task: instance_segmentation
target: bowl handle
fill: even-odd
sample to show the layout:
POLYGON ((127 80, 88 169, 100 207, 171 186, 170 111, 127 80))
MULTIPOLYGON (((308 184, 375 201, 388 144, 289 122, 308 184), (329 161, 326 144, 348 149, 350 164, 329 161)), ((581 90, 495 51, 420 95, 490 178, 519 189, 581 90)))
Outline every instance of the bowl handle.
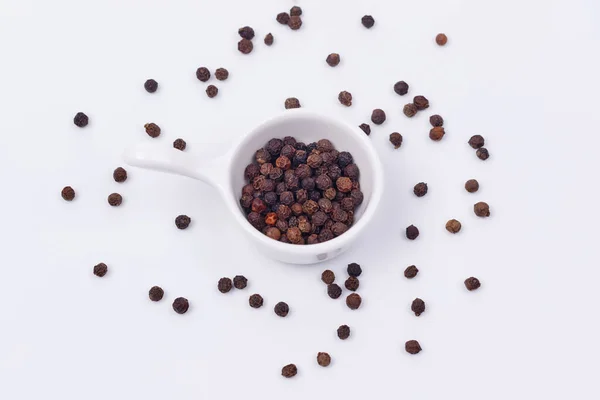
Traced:
POLYGON ((136 145, 125 150, 123 157, 126 163, 131 166, 180 175, 200 180, 213 186, 218 187, 224 184, 226 176, 227 163, 225 161, 226 157, 222 156, 216 157, 212 156, 204 157, 187 153, 171 147, 166 147, 156 144, 145 143, 136 145))

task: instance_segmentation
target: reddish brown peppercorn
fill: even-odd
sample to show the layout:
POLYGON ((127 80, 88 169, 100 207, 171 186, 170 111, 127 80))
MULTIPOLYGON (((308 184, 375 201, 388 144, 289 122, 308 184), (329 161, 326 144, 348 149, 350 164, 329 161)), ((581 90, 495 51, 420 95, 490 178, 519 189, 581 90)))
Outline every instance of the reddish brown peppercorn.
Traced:
POLYGON ((468 144, 474 149, 478 149, 484 146, 485 144, 485 139, 480 135, 474 135, 469 139, 468 144))
POLYGON ((96 265, 95 265, 93 269, 94 276, 95 275, 99 277, 103 277, 106 275, 108 268, 106 264, 104 263, 100 263, 96 265))
POLYGON ((144 86, 145 90, 149 93, 153 93, 157 91, 158 87, 158 82, 153 79, 148 79, 144 84, 144 86))
POLYGON ((413 265, 412 265, 408 267, 407 267, 404 272, 404 276, 408 279, 412 279, 412 278, 416 277, 419 271, 417 267, 413 265))
POLYGON ((446 230, 451 233, 458 233, 461 229, 461 224, 458 220, 454 219, 450 219, 446 224, 446 230))
POLYGON ((489 217, 490 215, 490 211, 489 206, 487 203, 483 202, 479 202, 474 205, 474 214, 480 217, 489 217))
POLYGON ((371 131, 371 129, 369 125, 365 123, 359 125, 359 127, 365 134, 370 135, 371 131))
POLYGON ((70 186, 67 186, 63 188, 61 192, 61 197, 66 201, 72 201, 75 197, 75 193, 74 189, 70 186))
POLYGON ((484 147, 480 147, 476 152, 477 157, 482 160, 486 160, 489 158, 489 154, 488 150, 484 147))
POLYGON ((156 302, 162 300, 162 299, 164 295, 164 291, 161 287, 157 286, 153 286, 149 291, 149 299, 152 301, 156 302))
POLYGON ((404 115, 410 118, 416 115, 418 110, 417 110, 416 106, 412 103, 409 103, 405 105, 403 109, 403 113, 406 114, 404 115))
POLYGON ((276 20, 281 24, 287 25, 289 21, 290 17, 290 16, 288 13, 284 12, 277 14, 276 20))
POLYGON ((362 300, 360 295, 356 293, 351 293, 353 294, 348 295, 346 299, 346 304, 350 309, 355 310, 359 308, 362 302, 362 300))
POLYGON ((280 302, 275 305, 274 310, 275 314, 279 316, 280 317, 285 317, 288 315, 289 311, 289 307, 287 303, 283 302, 280 302))
POLYGON ((84 113, 82 112, 78 112, 75 116, 73 120, 75 125, 78 127, 82 128, 88 125, 89 121, 89 120, 88 116, 84 113))
POLYGON ((294 97, 290 97, 292 98, 287 98, 284 105, 286 109, 290 109, 299 108, 301 107, 300 103, 298 99, 294 97))
POLYGON ((113 173, 113 178, 116 182, 120 183, 124 182, 127 178, 127 172, 124 168, 120 167, 119 167, 115 169, 113 173))
POLYGON ((465 186, 466 191, 470 193, 472 193, 477 192, 479 188, 479 184, 477 180, 473 179, 469 179, 471 180, 466 181, 465 186))
POLYGON ((239 28, 238 33, 241 37, 248 40, 252 40, 254 38, 255 34, 254 29, 248 26, 243 26, 245 27, 239 28))
POLYGON ((272 34, 270 33, 269 33, 265 36, 264 41, 264 42, 267 46, 271 46, 274 42, 274 38, 272 34))
POLYGON ((238 43, 238 49, 241 53, 246 54, 248 54, 252 52, 253 48, 253 44, 250 40, 246 39, 241 39, 238 43))
POLYGON ((196 75, 197 79, 203 82, 205 82, 209 80, 211 75, 209 69, 205 67, 199 67, 196 71, 196 75))
POLYGON ((340 62, 340 55, 337 53, 332 53, 328 55, 326 59, 326 63, 330 66, 333 67, 337 66, 340 62))
POLYGON ((213 85, 209 85, 206 89, 206 93, 209 98, 213 98, 217 96, 218 92, 218 88, 217 87, 213 85))
POLYGON ((419 298, 417 298, 412 302, 411 306, 411 310, 415 313, 416 316, 420 316, 425 310, 426 309, 425 304, 423 300, 419 298))
POLYGON ((324 270, 321 276, 321 280, 328 285, 333 283, 335 279, 335 274, 330 270, 324 270))
POLYGON ((429 103, 428 99, 421 95, 419 95, 414 97, 413 102, 413 103, 417 109, 417 110, 421 111, 426 109, 429 107, 429 103))
POLYGON ((282 235, 281 236, 281 232, 279 228, 270 226, 266 229, 265 234, 268 237, 275 240, 280 240, 282 235))
POLYGON ((345 286, 347 290, 354 291, 356 291, 359 287, 359 282, 358 278, 351 276, 345 281, 345 286))
POLYGON ((301 28, 302 24, 302 20, 300 16, 294 15, 295 16, 290 16, 288 23, 288 26, 293 30, 297 30, 301 28))
POLYGON ((187 312, 189 308, 189 302, 186 298, 180 297, 175 299, 172 305, 174 311, 179 314, 183 314, 187 312))
POLYGON ((429 136, 431 140, 435 141, 439 141, 443 138, 445 134, 445 130, 444 128, 440 126, 441 127, 435 127, 430 130, 429 136))
POLYGON ((330 298, 335 299, 339 298, 341 296, 342 290, 340 286, 334 283, 330 284, 329 284, 327 288, 327 292, 330 298))
POLYGON ((474 277, 468 277, 464 282, 466 288, 470 291, 472 291, 478 289, 481 285, 480 280, 474 277))
POLYGON ((405 350, 410 354, 415 354, 419 353, 422 349, 418 341, 414 340, 410 340, 405 343, 405 350))
POLYGON ((281 156, 277 158, 275 163, 276 167, 277 167, 285 171, 291 168, 291 162, 289 158, 285 156, 281 156))
POLYGON ((144 125, 144 127, 146 132, 150 137, 154 138, 158 137, 161 133, 161 128, 157 125, 154 123, 148 123, 144 125))
POLYGON ((337 330, 337 335, 339 339, 344 340, 348 339, 350 335, 350 327, 347 325, 341 325, 337 330))
POLYGON ((183 151, 186 149, 187 144, 184 139, 178 138, 173 143, 173 147, 178 150, 183 151))
POLYGON ((294 244, 299 244, 303 242, 303 240, 302 233, 298 227, 291 227, 287 229, 286 235, 289 241, 294 244))
POLYGON ((121 205, 123 200, 121 195, 117 193, 113 193, 109 195, 107 200, 108 200, 109 205, 116 207, 121 205))
POLYGON ((380 125, 384 123, 386 119, 386 115, 384 111, 380 109, 374 109, 371 116, 371 120, 375 125, 380 125))
POLYGON ((241 275, 236 275, 233 280, 233 284, 235 288, 240 290, 245 288, 247 287, 247 283, 248 281, 246 277, 241 275))
POLYGON ((301 7, 297 6, 293 6, 290 10, 290 16, 300 16, 302 15, 302 11, 301 7))
POLYGON ((422 197, 426 195, 428 191, 428 186, 426 183, 422 182, 419 183, 415 185, 413 190, 414 194, 418 197, 422 197))
POLYGON ((276 224, 278 217, 277 219, 277 215, 275 212, 271 212, 267 214, 265 218, 265 223, 268 225, 272 226, 276 224))
POLYGON ((402 144, 403 138, 401 134, 397 132, 394 132, 390 134, 389 139, 390 142, 394 147, 396 149, 400 148, 402 144))
POLYGON ((430 123, 433 127, 439 127, 443 126, 444 121, 442 117, 439 115, 436 114, 429 117, 431 118, 429 119, 430 123))
POLYGON ((232 288, 233 286, 232 282, 230 278, 224 277, 225 278, 221 278, 218 282, 218 289, 221 293, 225 293, 229 292, 232 288))
POLYGON ((415 240, 419 235, 419 231, 417 227, 413 225, 411 225, 406 228, 406 237, 411 240, 415 240))
POLYGON ((297 373, 297 367, 293 364, 288 364, 282 368, 282 376, 286 377, 284 378, 289 378, 294 377, 297 373))
POLYGON ((249 303, 250 307, 255 308, 259 308, 263 306, 264 301, 261 295, 257 294, 254 294, 249 297, 249 303))
POLYGON ((437 34, 435 39, 436 43, 440 46, 444 46, 447 42, 448 38, 447 37, 444 33, 441 33, 437 34))
POLYGON ((189 226, 191 222, 191 218, 189 216, 185 215, 180 215, 176 217, 175 222, 176 227, 181 230, 185 229, 189 226))
POLYGON ((352 105, 352 94, 346 91, 343 91, 339 93, 338 98, 339 102, 343 105, 348 107, 352 105))
POLYGON ((336 186, 338 190, 339 191, 343 193, 351 192, 352 188, 352 180, 348 177, 341 177, 336 180, 336 186))
POLYGON ((324 352, 319 352, 317 355, 317 362, 320 366, 325 367, 329 366, 331 362, 331 358, 329 354, 324 352))
POLYGON ((217 80, 223 81, 227 79, 229 75, 229 73, 227 69, 223 68, 218 68, 215 72, 215 76, 217 80))

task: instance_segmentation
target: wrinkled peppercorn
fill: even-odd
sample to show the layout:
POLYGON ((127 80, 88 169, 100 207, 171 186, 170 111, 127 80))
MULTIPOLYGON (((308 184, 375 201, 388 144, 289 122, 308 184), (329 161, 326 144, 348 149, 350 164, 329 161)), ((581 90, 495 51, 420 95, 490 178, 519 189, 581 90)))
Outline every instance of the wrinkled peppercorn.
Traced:
POLYGON ((265 148, 271 155, 275 157, 279 156, 280 153, 284 146, 283 140, 276 138, 272 138, 274 139, 269 140, 266 145, 265 148))
POLYGON ((439 115, 436 114, 429 117, 431 118, 429 119, 430 123, 433 127, 439 127, 443 126, 443 118, 439 115))
POLYGON ((417 298, 412 302, 411 309, 414 312, 416 316, 420 316, 425 310, 425 304, 423 300, 419 298, 417 298))
POLYGON ((409 279, 415 278, 419 271, 417 267, 413 265, 412 265, 408 267, 407 267, 404 272, 404 276, 409 279))
POLYGON ((352 180, 348 177, 341 177, 336 180, 336 186, 338 190, 339 191, 343 193, 351 192, 352 188, 352 180))
POLYGON ((294 377, 297 373, 297 367, 293 364, 288 364, 282 368, 282 376, 286 377, 284 378, 289 378, 294 377))
POLYGON ((447 37, 444 33, 441 33, 437 34, 435 39, 436 43, 440 46, 444 46, 447 42, 448 38, 447 37))
POLYGON ((266 204, 262 199, 258 198, 254 198, 251 207, 252 211, 261 214, 267 211, 267 206, 266 204))
POLYGON ((318 239, 320 243, 322 243, 330 240, 334 238, 334 236, 331 230, 324 228, 326 229, 322 229, 320 233, 318 235, 318 239))
POLYGON ((358 166, 353 163, 346 166, 343 171, 345 176, 346 176, 354 180, 358 179, 359 173, 360 172, 358 166))
MULTIPOLYGON (((272 226, 276 224, 277 220, 277 215, 275 212, 271 212, 267 214, 265 218, 265 223, 268 225, 272 226)), ((254 210, 252 211, 259 212, 255 210, 254 210)))
POLYGON ((335 274, 330 270, 324 270, 321 276, 321 280, 325 283, 329 285, 333 283, 335 279, 335 274))
POLYGON ((184 139, 178 138, 173 143, 173 147, 178 150, 183 151, 186 149, 187 144, 184 139))
POLYGON ((264 41, 264 42, 267 46, 271 46, 273 43, 274 42, 274 38, 272 34, 270 33, 269 33, 265 36, 264 41))
POLYGON ((353 189, 351 192, 351 197, 353 198, 355 205, 356 206, 360 206, 358 205, 362 204, 364 197, 363 193, 359 190, 357 189, 353 189))
POLYGON ((281 156, 277 158, 275 162, 276 167, 281 169, 285 171, 286 170, 290 169, 292 165, 290 160, 288 157, 284 156, 281 156))
MULTIPOLYGON (((302 233, 298 227, 294 226, 292 227, 291 221, 289 222, 290 226, 286 233, 286 235, 289 241, 294 244, 299 244, 303 242, 303 240, 302 233)), ((291 217, 290 220, 292 219, 291 217)))
POLYGON ((419 231, 417 227, 413 225, 411 225, 406 228, 406 237, 411 240, 412 240, 416 239, 419 235, 419 231))
POLYGON ((300 108, 301 106, 299 101, 297 98, 291 97, 292 98, 287 98, 284 105, 286 109, 291 109, 300 108))
POLYGON ((403 138, 401 134, 397 132, 390 133, 389 140, 394 147, 396 149, 400 148, 402 144, 403 138))
POLYGON ((338 96, 338 99, 341 104, 348 107, 352 105, 352 94, 346 91, 341 91, 338 96))
POLYGON ((474 209, 475 215, 479 216, 480 217, 489 217, 490 215, 489 205, 487 203, 483 202, 479 202, 474 205, 474 209))
POLYGON ((482 160, 486 160, 489 158, 489 154, 488 150, 484 147, 480 147, 476 152, 477 157, 482 160))
POLYGON ((290 10, 290 15, 293 16, 298 16, 302 15, 302 11, 301 7, 297 6, 293 6, 290 10))
POLYGON ((380 109, 374 109, 371 116, 371 121, 377 125, 384 123, 386 119, 386 115, 384 111, 380 109))
POLYGON ((422 197, 426 195, 428 191, 428 186, 426 183, 422 182, 419 183, 415 185, 413 190, 414 194, 418 197, 422 197))
POLYGON ((189 216, 185 215, 180 215, 176 217, 175 222, 176 227, 181 230, 185 229, 189 226, 191 222, 191 218, 189 216))
POLYGON ((127 178, 127 172, 124 168, 120 167, 119 167, 115 169, 113 173, 113 178, 116 182, 120 183, 124 182, 127 178))
POLYGON ((472 291, 478 289, 481 285, 480 280, 474 277, 468 277, 464 282, 466 288, 470 291, 472 291))
POLYGON ((333 67, 337 66, 340 62, 340 55, 337 53, 332 53, 328 55, 326 59, 326 63, 330 66, 333 67))
POLYGON ((145 90, 149 93, 153 93, 157 91, 158 85, 157 81, 156 81, 153 79, 148 79, 144 84, 144 86, 145 90))
MULTIPOLYGON (((261 230, 265 225, 263 217, 259 214, 255 212, 250 212, 247 217, 248 220, 250 224, 256 228, 256 229, 261 230)), ((184 228, 179 228, 182 229, 186 229, 184 228)))
POLYGON ((406 82, 402 81, 399 81, 395 83, 394 88, 394 92, 397 94, 402 96, 407 94, 409 87, 409 86, 406 82))
POLYGON ((415 354, 419 353, 422 349, 418 341, 414 340, 410 340, 405 343, 405 350, 410 354, 415 354))
POLYGON ((262 307, 264 301, 263 300, 262 296, 258 294, 254 294, 249 297, 249 303, 250 307, 254 308, 258 308, 262 307))
POLYGON ((331 362, 331 358, 329 354, 324 352, 319 352, 317 355, 317 362, 320 366, 325 367, 329 366, 331 362))
POLYGON ((326 175, 319 175, 315 180, 316 187, 321 190, 325 190, 331 187, 333 183, 330 177, 326 175))
POLYGON ((346 303, 349 308, 353 310, 355 310, 359 308, 362 302, 362 299, 360 295, 356 293, 351 293, 353 294, 348 295, 346 299, 346 303))
POLYGON ((460 231, 461 229, 461 224, 458 220, 454 219, 450 219, 446 224, 446 230, 451 233, 456 233, 460 231))
POLYGON ((284 140, 284 144, 282 148, 281 147, 280 155, 288 158, 291 160, 293 159, 296 153, 296 150, 293 145, 287 144, 286 144, 284 140))
POLYGON ((353 158, 351 154, 351 153, 344 151, 339 153, 338 159, 338 163, 341 168, 343 168, 347 166, 348 165, 353 163, 353 158))
POLYGON ((182 297, 177 297, 174 301, 172 305, 174 311, 179 314, 183 314, 187 312, 189 308, 189 303, 187 299, 182 297))
POLYGON ((146 132, 150 137, 154 138, 158 137, 161 133, 161 128, 157 125, 154 123, 148 123, 144 125, 144 127, 146 132))
POLYGON ((245 169, 244 174, 245 178, 249 180, 252 180, 260 174, 260 167, 255 164, 249 164, 245 169))
POLYGON ((417 110, 421 111, 426 109, 429 107, 429 103, 428 99, 421 95, 419 95, 414 97, 413 102, 413 103, 417 109, 417 110))
POLYGON ((84 113, 82 112, 78 112, 75 116, 73 121, 75 125, 81 128, 82 128, 88 125, 89 121, 89 120, 88 116, 84 113))
POLYGON ((280 317, 285 317, 288 315, 289 311, 289 307, 287 303, 283 302, 280 302, 275 305, 274 310, 275 314, 279 316, 280 317))
POLYGON ((221 278, 218 282, 218 289, 221 293, 225 293, 229 292, 232 288, 233 286, 232 282, 230 278, 224 277, 225 278, 221 278))
POLYGON ((108 196, 108 202, 110 206, 116 207, 121 205, 123 200, 121 195, 117 193, 113 193, 108 196))
POLYGON ((354 291, 356 291, 359 287, 359 282, 358 278, 351 276, 345 281, 345 286, 347 290, 354 291))
POLYGON ((223 68, 218 68, 215 72, 215 76, 217 80, 223 81, 227 79, 229 75, 229 73, 227 69, 223 68))
POLYGON ((302 21, 301 17, 296 15, 297 16, 291 16, 288 22, 288 26, 293 30, 299 30, 302 25, 302 21))
POLYGON ((352 197, 347 197, 343 199, 342 199, 340 203, 342 210, 347 211, 349 212, 354 210, 355 207, 354 200, 352 197))
POLYGON ((253 49, 253 44, 250 40, 246 39, 241 39, 238 43, 238 49, 241 53, 245 54, 249 54, 253 49))
POLYGON ((155 302, 159 301, 163 298, 164 294, 164 290, 161 287, 157 286, 153 286, 149 291, 149 296, 150 300, 155 302))
POLYGON ((241 289, 239 290, 246 288, 248 280, 247 279, 247 278, 241 275, 236 275, 233 280, 233 284, 236 289, 241 289))
POLYGON ((214 98, 218 93, 218 89, 217 87, 213 85, 209 85, 206 89, 206 93, 209 98, 214 98))
POLYGON ((431 129, 429 135, 430 139, 434 141, 439 141, 444 137, 445 133, 445 129, 442 127, 435 127, 431 129))
POLYGON ((365 123, 359 125, 359 127, 365 134, 370 135, 371 131, 371 129, 369 125, 365 123))
POLYGON ((337 330, 337 334, 338 338, 342 340, 346 340, 350 335, 350 327, 347 325, 341 325, 337 330))
POLYGON ((361 275, 362 271, 362 269, 360 265, 356 263, 349 263, 347 267, 347 272, 350 276, 355 277, 357 277, 361 275))
POLYGON ((474 135, 469 139, 468 144, 474 149, 478 149, 484 146, 485 145, 485 141, 482 135, 474 135))
POLYGON ((94 276, 95 275, 99 277, 104 277, 106 274, 108 269, 106 264, 104 263, 100 263, 96 265, 95 265, 93 269, 94 276))
POLYGON ((288 13, 284 12, 277 14, 276 20, 281 24, 288 24, 290 17, 290 16, 288 13))
POLYGON ((197 79, 203 82, 205 82, 209 80, 211 75, 209 69, 205 67, 199 67, 196 72, 196 75, 197 79))
POLYGON ((327 292, 330 298, 335 299, 339 298, 342 294, 342 290, 340 286, 334 283, 327 285, 327 292))
POLYGON ((361 20, 362 25, 369 29, 373 27, 375 22, 373 17, 370 15, 366 15, 362 17, 361 20))
POLYGON ((248 40, 252 40, 254 38, 255 34, 254 29, 248 26, 243 26, 245 27, 239 28, 238 33, 241 37, 248 40))
POLYGON ((61 192, 61 196, 64 200, 68 201, 72 201, 75 197, 75 193, 74 189, 70 186, 67 186, 63 188, 61 192))
POLYGON ((479 185, 478 181, 474 179, 471 179, 465 182, 465 188, 469 193, 473 193, 478 191, 479 187, 479 185))

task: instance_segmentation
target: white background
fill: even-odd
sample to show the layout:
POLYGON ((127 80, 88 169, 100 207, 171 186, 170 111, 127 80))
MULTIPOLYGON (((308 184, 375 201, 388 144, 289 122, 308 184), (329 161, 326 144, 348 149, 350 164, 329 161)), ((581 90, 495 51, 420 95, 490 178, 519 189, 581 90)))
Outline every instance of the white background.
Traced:
POLYGON ((598 315, 598 191, 600 6, 596 0, 302 1, 304 26, 295 32, 275 22, 275 15, 295 4, 291 1, 150 1, 0 0, 0 233, 0 399, 328 399, 365 399, 387 397, 406 399, 597 399, 598 315), (370 134, 386 169, 386 194, 377 216, 360 245, 327 265, 300 267, 279 264, 254 251, 212 189, 196 181, 129 168, 128 182, 116 184, 111 176, 126 145, 151 140, 143 131, 143 123, 154 121, 164 129, 158 140, 168 147, 177 136, 186 139, 189 153, 214 152, 212 145, 224 148, 263 120, 282 111, 285 97, 297 96, 304 107, 337 116, 357 125, 367 121, 373 108, 384 108, 389 120, 370 134), (357 312, 327 297, 320 275, 325 267, 334 270, 342 284, 348 262, 360 262, 363 305, 357 312), (400 98, 391 88, 398 79, 410 83, 410 95, 424 94, 432 107, 409 121, 400 111, 410 97, 400 98), (231 72, 227 82, 210 81, 221 89, 217 98, 208 99, 194 73, 198 66, 225 67, 231 72), (249 277, 249 288, 223 295, 216 290, 217 279, 238 274, 249 277), (237 29, 245 24, 255 28, 254 52, 246 57, 236 50, 237 29), (428 140, 429 114, 443 115, 447 134, 440 144, 428 140), (480 162, 466 142, 472 134, 483 134, 492 157, 480 162), (491 204, 492 218, 474 217, 471 206, 481 199, 491 204), (170 302, 181 295, 192 303, 187 315, 174 314, 170 302), (189 230, 178 231, 172 222, 177 214, 189 214, 194 220, 189 230), (417 296, 426 300, 427 310, 419 319, 410 312, 410 302, 417 296), (291 304, 290 316, 281 320, 271 309, 281 299, 291 304), (462 281, 473 274, 483 281, 479 292, 466 292, 462 281), (300 373, 290 381, 279 376, 282 365, 297 363, 300 373), (88 113, 91 125, 79 130, 71 121, 77 110, 88 113), (419 339, 424 351, 413 357, 404 351, 405 340, 419 339), (463 231, 451 236, 443 227, 450 217, 463 221, 463 231), (160 303, 149 302, 146 292, 155 284, 167 292, 160 303), (246 305, 249 294, 262 293, 266 306, 256 311, 246 305), (355 104, 347 109, 336 101, 339 90, 352 91, 355 104), (315 363, 317 351, 329 351, 334 361, 326 370, 315 363), (336 327, 345 323, 352 327, 352 338, 342 343, 336 336, 336 327), (393 130, 404 134, 403 148, 395 151, 387 140, 393 130), (67 204, 59 195, 65 184, 76 188, 77 200, 67 204), (422 235, 412 243, 402 233, 409 223, 419 226, 422 235), (414 183, 427 181, 430 192, 422 199, 411 194, 414 183), (123 206, 111 209, 105 200, 114 191, 124 194, 123 206), (97 262, 107 262, 110 272, 101 280, 91 273, 97 262), (469 195, 462 186, 471 177, 481 182, 480 192, 469 195), (330 52, 341 53, 342 64, 332 69, 323 61, 330 52), (143 82, 152 76, 161 84, 152 96, 143 90, 143 82), (401 275, 410 263, 422 271, 412 282, 401 275), (373 14, 377 24, 369 31, 359 23, 364 14, 373 14), (448 33, 449 44, 442 48, 433 43, 437 32, 448 33), (276 37, 271 49, 261 42, 268 31, 276 37))

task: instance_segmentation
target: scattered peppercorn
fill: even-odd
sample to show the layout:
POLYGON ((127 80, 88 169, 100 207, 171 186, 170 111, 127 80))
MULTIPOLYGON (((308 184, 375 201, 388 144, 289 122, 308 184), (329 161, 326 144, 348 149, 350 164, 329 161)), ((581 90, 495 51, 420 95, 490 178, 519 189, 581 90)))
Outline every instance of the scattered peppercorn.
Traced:
POLYGON ((341 104, 348 107, 352 105, 352 94, 346 91, 341 91, 338 96, 338 99, 341 104))
POLYGON ((276 20, 281 24, 287 25, 289 21, 290 17, 290 16, 288 13, 284 12, 277 14, 276 20))
POLYGON ((120 194, 116 193, 113 193, 108 196, 108 204, 114 207, 119 206, 122 204, 122 197, 120 194))
POLYGON ((183 314, 187 312, 189 308, 189 303, 187 299, 182 297, 177 297, 174 301, 172 305, 174 311, 179 314, 183 314))
POLYGON ((405 350, 410 354, 415 354, 419 353, 422 349, 418 341, 414 340, 410 340, 405 343, 405 350))
POLYGON ((442 127, 433 127, 430 131, 429 136, 431 140, 435 141, 439 141, 444 137, 445 133, 445 129, 442 127))
POLYGON ((241 39, 238 43, 238 49, 241 53, 246 54, 247 54, 251 53, 253 49, 253 42, 247 39, 241 39))
POLYGON ((394 84, 394 92, 397 94, 402 96, 407 94, 409 87, 409 85, 404 81, 399 81, 394 84))
POLYGON ((229 75, 229 73, 227 69, 223 68, 218 68, 215 72, 215 76, 217 80, 223 81, 227 79, 229 75))
POLYGON ((241 289, 239 290, 246 288, 248 280, 247 279, 247 278, 241 275, 236 275, 233 280, 233 286, 237 289, 241 289))
POLYGON ((329 66, 333 67, 337 66, 340 62, 340 55, 337 53, 332 53, 327 56, 326 61, 329 66))
POLYGON ((211 75, 209 69, 205 67, 199 67, 196 72, 196 75, 197 79, 203 82, 205 82, 209 80, 211 75))
POLYGON ((173 147, 178 150, 183 151, 185 150, 187 145, 186 141, 180 138, 177 138, 173 143, 173 147))
POLYGON ((245 27, 239 28, 238 33, 243 39, 251 40, 254 38, 255 34, 254 29, 248 26, 243 26, 245 27))
POLYGON ((218 89, 217 87, 213 85, 209 85, 206 89, 206 93, 209 98, 214 98, 218 93, 218 89))
POLYGON ((330 284, 329 284, 327 288, 327 292, 330 298, 335 299, 339 298, 342 294, 342 290, 340 286, 334 283, 330 284))
POLYGON ((425 304, 423 300, 419 298, 417 298, 412 302, 411 309, 414 312, 416 316, 420 316, 425 310, 425 304))
POLYGON ((348 295, 346 299, 346 303, 349 308, 353 310, 355 310, 359 308, 361 304, 362 300, 362 299, 360 295, 356 293, 351 293, 353 294, 348 295))
POLYGON ((321 280, 328 285, 333 283, 335 279, 335 275, 333 271, 329 270, 324 270, 321 276, 321 280))
POLYGON ((298 99, 294 97, 290 97, 292 98, 287 98, 285 101, 285 108, 288 109, 300 108, 301 107, 300 103, 298 99))
POLYGON ((360 265, 356 263, 349 263, 347 267, 347 272, 350 276, 354 277, 358 277, 361 275, 362 271, 362 269, 360 265))
POLYGON ((152 79, 148 79, 144 84, 144 86, 145 90, 149 93, 153 93, 157 91, 158 87, 158 84, 156 80, 152 79))
POLYGON ((472 291, 478 289, 481 285, 480 280, 474 277, 468 277, 464 282, 466 288, 470 291, 472 291))
POLYGON ((294 15, 296 16, 291 16, 288 22, 288 26, 293 30, 299 30, 302 25, 302 20, 300 16, 294 15))
POLYGON ((413 103, 409 103, 405 105, 403 109, 403 113, 408 117, 411 118, 417 114, 417 108, 413 103))
POLYGON ((466 181, 465 186, 466 191, 470 193, 472 193, 477 192, 479 188, 479 184, 477 180, 473 179, 469 179, 471 180, 466 181))
POLYGON ((337 330, 337 336, 342 340, 346 340, 350 335, 350 327, 347 325, 341 325, 337 330))
POLYGON ((290 10, 290 15, 293 16, 300 16, 302 15, 302 11, 301 7, 297 6, 293 6, 290 10))
POLYGON ((408 267, 407 267, 404 272, 404 276, 408 279, 412 279, 412 278, 416 277, 419 271, 417 267, 413 265, 412 265, 408 267))
POLYGON ((359 124, 359 128, 363 130, 365 134, 370 135, 371 131, 371 129, 369 125, 365 123, 364 123, 360 125, 359 124))
POLYGON ((482 148, 477 149, 476 154, 478 158, 482 160, 486 160, 489 158, 489 154, 488 150, 484 147, 480 147, 482 148))
POLYGON ((188 228, 191 222, 191 218, 189 216, 185 215, 180 215, 176 217, 175 222, 176 227, 181 230, 188 228))
POLYGON ((444 121, 442 117, 439 115, 436 114, 429 117, 431 118, 429 119, 430 123, 433 127, 439 127, 443 126, 444 121))
POLYGON ((267 46, 271 46, 273 43, 274 42, 274 38, 272 34, 270 33, 269 33, 265 36, 264 41, 264 42, 267 46))
POLYGON ((414 97, 413 102, 413 103, 417 109, 417 110, 421 111, 426 109, 429 107, 429 103, 428 99, 421 95, 419 95, 414 97))
POLYGON ((329 366, 331 362, 331 358, 329 354, 325 352, 319 352, 317 355, 317 361, 320 366, 325 367, 329 366))
POLYGON ((289 378, 294 377, 297 373, 297 369, 296 365, 292 364, 288 364, 282 368, 282 376, 286 377, 284 378, 289 378))
POLYGON ((421 182, 415 185, 413 190, 414 194, 418 197, 422 197, 426 195, 428 191, 428 187, 427 183, 421 182))
POLYGON ((371 15, 366 15, 362 17, 361 21, 362 25, 369 29, 373 27, 375 22, 374 19, 371 15))
POLYGON ((447 37, 444 33, 441 33, 437 34, 435 39, 436 43, 440 46, 444 46, 447 42, 448 38, 447 37))
POLYGON ((478 149, 484 146, 485 145, 485 141, 482 135, 474 135, 469 139, 468 144, 474 149, 478 149))
POLYGON ((144 125, 144 127, 146 132, 150 137, 154 138, 158 137, 161 133, 161 128, 157 125, 154 123, 148 123, 144 125))
POLYGON ((354 291, 356 291, 359 287, 359 282, 358 278, 351 276, 345 281, 345 286, 347 290, 354 291))
POLYGON ((104 263, 100 263, 96 265, 95 265, 93 269, 94 276, 95 275, 99 277, 104 277, 106 274, 108 269, 106 264, 104 263))
POLYGON ((371 116, 371 120, 375 125, 380 125, 385 122, 386 118, 386 115, 384 111, 380 109, 374 109, 371 116))
POLYGON ((419 231, 417 227, 413 225, 411 225, 406 228, 406 237, 411 240, 415 240, 419 235, 419 231))
POLYGON ((390 133, 389 140, 394 147, 396 149, 400 148, 402 144, 403 138, 401 134, 397 132, 390 133))
POLYGON ((489 217, 490 215, 489 205, 487 203, 483 202, 479 202, 474 205, 474 214, 480 217, 489 217))
POLYGON ((221 278, 218 282, 218 289, 221 293, 225 293, 229 292, 232 288, 232 281, 230 278, 224 277, 225 278, 221 278))
POLYGON ((264 301, 261 295, 257 294, 254 294, 249 297, 249 303, 250 307, 255 308, 259 308, 263 306, 263 303, 264 301))
POLYGON ((89 118, 88 117, 85 113, 81 112, 79 112, 75 115, 74 120, 74 124, 79 127, 81 128, 87 126, 89 122, 89 118))
POLYGON ((279 316, 280 317, 285 317, 288 315, 289 311, 289 307, 287 303, 283 302, 280 302, 275 305, 274 310, 275 314, 279 316))
POLYGON ((75 197, 75 193, 74 189, 70 186, 67 186, 63 188, 61 192, 61 197, 66 201, 72 201, 75 197))
POLYGON ((461 229, 461 224, 458 220, 454 219, 450 219, 446 224, 446 230, 451 233, 458 233, 461 229))
POLYGON ((113 173, 113 178, 116 182, 120 183, 124 182, 127 178, 127 172, 124 168, 120 167, 119 167, 115 169, 113 173))
POLYGON ((161 287, 157 286, 153 286, 149 291, 149 296, 150 300, 156 302, 162 300, 162 299, 164 295, 164 291, 161 287))

